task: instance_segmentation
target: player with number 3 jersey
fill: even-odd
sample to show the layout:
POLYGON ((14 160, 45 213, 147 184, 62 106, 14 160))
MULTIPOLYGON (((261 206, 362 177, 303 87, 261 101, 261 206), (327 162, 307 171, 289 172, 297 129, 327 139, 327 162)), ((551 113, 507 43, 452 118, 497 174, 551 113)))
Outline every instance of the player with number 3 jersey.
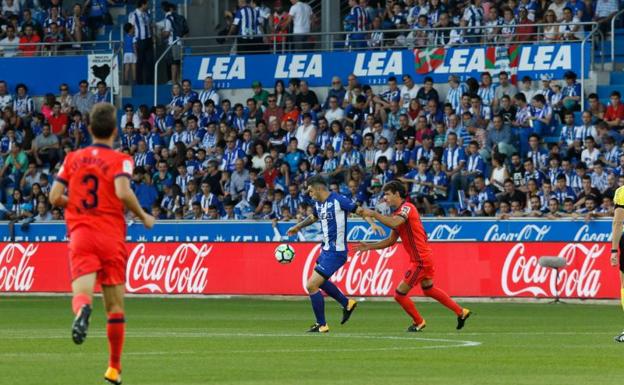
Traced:
POLYGON ((133 171, 133 159, 127 155, 111 149, 117 133, 115 107, 107 103, 99 103, 91 110, 89 131, 93 138, 93 145, 68 154, 51 189, 49 202, 58 207, 64 207, 69 237, 69 252, 73 290, 72 307, 76 316, 72 326, 72 339, 77 344, 83 343, 86 337, 90 319, 93 294, 96 283, 101 284, 105 308, 108 316, 107 335, 109 346, 109 365, 104 377, 109 383, 121 385, 121 357, 125 334, 125 323, 123 301, 127 257, 128 253, 125 244, 126 230, 124 206, 134 213, 150 229, 154 223, 154 218, 144 212, 130 187, 130 181, 133 171))

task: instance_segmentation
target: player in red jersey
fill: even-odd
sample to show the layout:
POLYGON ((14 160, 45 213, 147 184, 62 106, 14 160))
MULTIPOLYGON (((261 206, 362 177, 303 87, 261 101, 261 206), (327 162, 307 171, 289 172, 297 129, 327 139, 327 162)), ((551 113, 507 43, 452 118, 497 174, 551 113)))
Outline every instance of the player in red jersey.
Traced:
POLYGON ((143 221, 144 227, 151 228, 154 224, 154 218, 144 212, 130 187, 130 181, 133 171, 133 161, 130 156, 113 150, 112 145, 117 134, 115 106, 107 103, 96 104, 91 113, 89 130, 93 138, 93 145, 68 154, 50 191, 50 202, 55 206, 64 207, 69 239, 69 253, 71 268, 73 297, 72 308, 76 315, 72 327, 72 339, 77 344, 83 343, 86 337, 90 318, 93 293, 96 283, 101 284, 104 301, 104 306, 108 316, 107 333, 109 348, 109 365, 104 378, 112 384, 121 384, 121 356, 125 333, 124 302, 123 304, 127 251, 125 245, 126 229, 124 205, 143 221))
POLYGON ((433 298, 454 312, 457 316, 457 330, 462 329, 466 320, 471 314, 470 310, 460 306, 454 301, 442 290, 434 286, 433 282, 434 274, 432 251, 428 244, 427 237, 418 213, 414 205, 405 201, 406 195, 406 189, 400 181, 392 181, 383 186, 384 200, 396 211, 390 216, 383 215, 373 210, 366 210, 363 215, 376 219, 383 224, 393 229, 388 239, 373 243, 359 243, 357 250, 362 251, 386 248, 396 243, 400 236, 404 248, 410 257, 410 264, 402 281, 396 289, 394 298, 413 320, 413 324, 408 328, 408 332, 419 332, 426 326, 426 322, 419 313, 414 304, 407 295, 414 285, 420 284, 424 294, 429 297, 433 298))

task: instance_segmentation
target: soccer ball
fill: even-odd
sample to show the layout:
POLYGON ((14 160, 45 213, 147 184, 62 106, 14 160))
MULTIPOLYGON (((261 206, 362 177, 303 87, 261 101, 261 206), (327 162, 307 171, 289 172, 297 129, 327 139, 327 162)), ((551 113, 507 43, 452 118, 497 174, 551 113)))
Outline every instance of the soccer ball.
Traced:
POLYGON ((286 264, 292 262, 295 256, 295 252, 294 250, 290 245, 286 244, 280 244, 275 250, 274 255, 277 261, 282 264, 286 264))

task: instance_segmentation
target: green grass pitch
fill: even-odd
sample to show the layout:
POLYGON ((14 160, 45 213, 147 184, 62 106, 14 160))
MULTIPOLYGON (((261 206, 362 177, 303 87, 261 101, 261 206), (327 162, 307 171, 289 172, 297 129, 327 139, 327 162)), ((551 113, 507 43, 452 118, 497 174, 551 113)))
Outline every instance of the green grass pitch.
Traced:
MULTIPOLYGON (((468 304, 475 314, 460 333, 455 330, 455 316, 437 303, 416 303, 429 325, 424 333, 408 334, 403 331, 410 323, 398 305, 392 302, 363 301, 347 325, 339 325, 341 310, 329 299, 326 305, 331 332, 327 335, 307 335, 303 332, 312 322, 312 312, 307 301, 297 300, 130 298, 127 302, 127 335, 123 363, 125 385, 260 384, 345 384, 420 384, 591 385, 624 384, 624 344, 617 345, 612 339, 624 326, 624 314, 619 307, 608 305, 485 303, 468 304)), ((97 298, 89 335, 84 345, 76 346, 71 342, 69 328, 72 318, 69 298, 21 297, 0 297, 0 384, 39 385, 104 384, 102 377, 107 365, 107 349, 101 300, 97 298)))

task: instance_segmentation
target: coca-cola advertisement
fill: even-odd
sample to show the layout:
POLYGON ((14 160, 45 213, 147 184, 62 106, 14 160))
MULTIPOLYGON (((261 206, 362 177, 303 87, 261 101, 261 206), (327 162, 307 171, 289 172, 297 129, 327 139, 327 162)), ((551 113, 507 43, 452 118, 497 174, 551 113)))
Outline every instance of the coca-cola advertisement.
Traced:
MULTIPOLYGON (((616 298, 620 295, 618 269, 609 265, 609 244, 602 243, 522 242, 437 242, 431 244, 434 256, 436 284, 455 296, 478 297, 552 297, 559 293, 562 298, 616 298), (539 257, 552 256, 565 258, 567 265, 558 271, 538 265, 539 257)), ((318 243, 292 243, 297 255, 291 264, 279 264, 274 257, 275 243, 221 243, 128 243, 127 292, 139 294, 172 294, 306 295, 305 281, 311 273, 320 250, 318 243)), ((0 292, 70 292, 70 274, 66 243, 0 243, 0 292)), ((400 243, 384 250, 361 252, 349 252, 349 260, 331 279, 350 296, 391 296, 404 274, 409 258, 400 243)), ((420 295, 418 288, 411 294, 420 295)))

